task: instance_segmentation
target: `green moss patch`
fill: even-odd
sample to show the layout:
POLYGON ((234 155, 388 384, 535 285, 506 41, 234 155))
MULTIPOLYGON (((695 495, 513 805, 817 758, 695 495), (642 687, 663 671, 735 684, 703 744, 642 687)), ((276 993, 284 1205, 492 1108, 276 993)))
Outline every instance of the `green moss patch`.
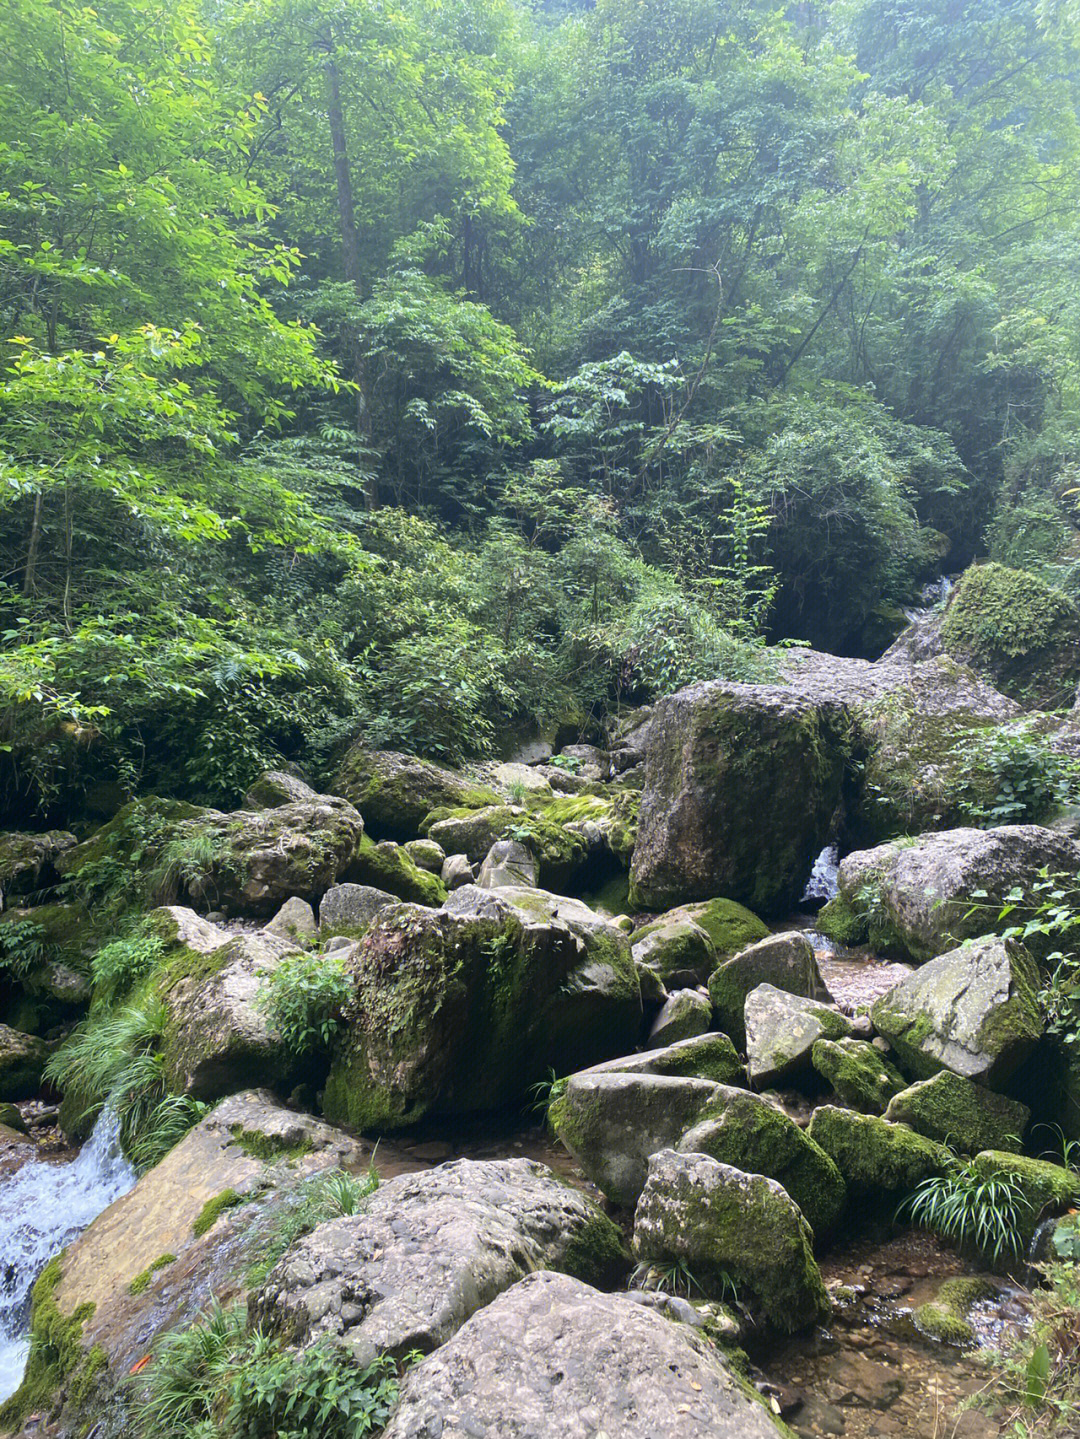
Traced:
POLYGON ((157 1257, 151 1264, 132 1280, 128 1286, 128 1292, 132 1295, 138 1295, 144 1292, 149 1286, 155 1274, 160 1270, 175 1262, 177 1255, 170 1253, 166 1253, 157 1257))
POLYGON ((312 1140, 306 1135, 298 1140, 282 1135, 267 1134, 260 1131, 246 1130, 239 1123, 231 1126, 230 1131, 234 1141, 247 1155, 269 1165, 281 1159, 295 1160, 311 1152, 313 1148, 312 1140))
POLYGON ((0 1408, 0 1430, 16 1429, 29 1414, 50 1409, 63 1382, 73 1375, 75 1384, 81 1381, 88 1366, 93 1370, 91 1381, 101 1366, 93 1351, 84 1352, 81 1341, 84 1325, 96 1310, 93 1302, 79 1306, 71 1316, 62 1315, 56 1301, 56 1292, 63 1276, 63 1252, 48 1263, 35 1284, 32 1294, 30 1351, 24 1376, 19 1388, 0 1408))
POLYGON ((192 1233, 195 1238, 201 1237, 209 1231, 224 1212, 244 1202, 244 1197, 231 1188, 227 1188, 207 1201, 192 1225, 192 1233))

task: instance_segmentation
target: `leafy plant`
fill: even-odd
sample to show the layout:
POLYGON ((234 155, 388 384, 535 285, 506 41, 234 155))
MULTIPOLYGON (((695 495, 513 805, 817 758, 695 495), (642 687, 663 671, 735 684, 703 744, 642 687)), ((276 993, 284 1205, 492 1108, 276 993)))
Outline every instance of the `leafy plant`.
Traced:
POLYGON ((981 1174, 973 1161, 953 1158, 946 1173, 928 1178, 899 1206, 897 1216, 935 1233, 961 1247, 970 1247, 993 1263, 1015 1258, 1020 1254, 1024 1224, 1031 1214, 1031 1205, 1018 1182, 1005 1175, 987 1177, 981 1174))
POLYGON ((379 1186, 379 1177, 373 1161, 365 1175, 355 1176, 337 1169, 314 1177, 299 1185, 274 1212, 267 1229, 259 1231, 253 1260, 248 1271, 248 1281, 252 1288, 263 1282, 273 1267, 294 1242, 326 1220, 348 1216, 359 1212, 364 1202, 379 1186))
POLYGON ((23 978, 45 957, 45 933, 40 925, 31 919, 10 919, 0 926, 0 973, 5 973, 16 981, 23 978))
POLYGON ((165 950, 165 941, 144 921, 139 923, 125 936, 114 939, 97 951, 92 959, 92 972, 95 1006, 110 1008, 138 982, 153 972, 165 950))
POLYGON ((338 954, 297 953, 286 957, 260 981, 257 1002, 294 1053, 305 1054, 329 1045, 341 1023, 341 1013, 351 994, 351 985, 338 954))

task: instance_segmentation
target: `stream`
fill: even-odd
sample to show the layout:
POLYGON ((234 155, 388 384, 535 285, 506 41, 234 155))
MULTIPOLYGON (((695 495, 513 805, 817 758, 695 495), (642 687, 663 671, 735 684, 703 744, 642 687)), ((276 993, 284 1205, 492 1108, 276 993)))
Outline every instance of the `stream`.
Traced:
POLYGON ((27 1332, 32 1286, 49 1260, 89 1225, 96 1216, 135 1184, 135 1173, 120 1151, 118 1123, 108 1110, 98 1120, 91 1137, 74 1158, 64 1161, 32 1156, 14 1174, 0 1182, 0 1403, 12 1394, 21 1382, 29 1347, 27 1332))

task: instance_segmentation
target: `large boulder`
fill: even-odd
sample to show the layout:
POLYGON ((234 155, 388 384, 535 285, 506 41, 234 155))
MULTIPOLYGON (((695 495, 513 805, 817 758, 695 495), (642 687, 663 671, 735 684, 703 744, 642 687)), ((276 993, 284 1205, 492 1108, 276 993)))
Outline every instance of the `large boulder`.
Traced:
POLYGON ((813 1113, 808 1132, 810 1137, 834 1161, 853 1198, 910 1191, 931 1175, 946 1172, 951 1156, 946 1148, 901 1124, 889 1122, 882 1118, 832 1106, 819 1106, 813 1113))
POLYGON ((361 1128, 389 1128, 416 1122, 424 1113, 463 1114, 520 1102, 549 1069, 564 1074, 632 1047, 641 1022, 640 989, 626 937, 579 902, 531 889, 484 890, 467 885, 455 891, 438 912, 402 904, 374 921, 349 965, 355 992, 325 1090, 325 1112, 361 1128))
POLYGON ((390 751, 373 751, 357 745, 347 753, 335 782, 335 789, 359 809, 373 835, 404 841, 416 837, 427 814, 441 808, 476 808, 496 801, 495 792, 460 774, 411 755, 390 751))
POLYGON ((747 998, 744 1011, 748 1071, 752 1084, 766 1086, 790 1080, 810 1070, 813 1046, 819 1039, 837 1039, 852 1034, 852 1022, 836 1008, 777 988, 769 984, 760 984, 747 998))
MULTIPOLYGON (((230 1096, 205 1116, 165 1158, 103 1212, 47 1269, 43 1281, 52 1303, 40 1307, 41 1361, 51 1382, 50 1404, 63 1414, 55 1432, 80 1435, 113 1406, 124 1408, 118 1394, 135 1364, 144 1358, 158 1333, 191 1322, 216 1300, 226 1306, 243 1292, 244 1270, 265 1241, 267 1225, 282 1203, 325 1171, 361 1165, 362 1152, 354 1140, 311 1116, 285 1109, 263 1090, 230 1096), (65 1324, 69 1346, 59 1352, 47 1342, 50 1313, 65 1324)), ((33 1372, 28 1373, 28 1408, 41 1407, 33 1372)))
POLYGON ((665 919, 641 928, 634 933, 632 949, 635 964, 653 972, 663 985, 696 984, 706 982, 716 963, 715 949, 706 931, 688 916, 665 919))
POLYGON ((929 1079, 918 1082, 893 1096, 885 1113, 886 1120, 904 1123, 920 1133, 967 1154, 974 1154, 982 1150, 1017 1150, 1030 1118, 1030 1110, 1021 1102, 1008 1098, 947 1070, 943 1070, 929 1079))
POLYGON ((721 1084, 741 1085, 745 1083, 745 1067, 727 1035, 711 1032, 699 1036, 671 1042, 662 1048, 651 1049, 603 1062, 581 1073, 596 1074, 603 1073, 652 1074, 676 1077, 708 1079, 721 1084))
POLYGON ((532 852, 520 842, 512 839, 497 841, 488 852, 481 866, 477 879, 478 886, 486 889, 532 887, 536 886, 538 879, 538 864, 532 852))
POLYGON ((640 1260, 661 1263, 682 1262, 706 1291, 714 1289, 718 1298, 733 1281, 743 1301, 767 1324, 788 1333, 826 1319, 832 1310, 812 1250, 812 1237, 801 1211, 779 1183, 760 1175, 749 1174, 700 1153, 678 1153, 667 1148, 652 1156, 646 1182, 634 1214, 634 1249, 640 1260))
POLYGON ((399 1406, 383 1439, 465 1439, 469 1436, 499 1436, 503 1439, 725 1439, 775 1439, 783 1431, 757 1396, 725 1366, 721 1354, 686 1325, 674 1322, 622 1296, 603 1294, 565 1275, 547 1272, 526 1277, 469 1320, 456 1335, 405 1377, 399 1406))
POLYGON ((943 1069, 994 1087, 1006 1081, 1030 1053, 1043 1032, 1044 1018, 1038 999, 1039 979, 1037 967, 1026 949, 1016 941, 988 936, 967 942, 921 967, 874 1003, 871 1012, 875 1027, 888 1039, 902 1066, 916 1078, 928 1078, 943 1069))
MULTIPOLYGON (((713 945, 716 964, 727 959, 769 936, 770 929, 757 915, 736 901, 717 897, 710 900, 681 905, 661 916, 653 923, 662 924, 687 918, 704 931, 713 945)), ((651 926, 644 926, 637 931, 638 935, 645 935, 651 926)))
POLYGON ((711 1098, 697 1123, 683 1134, 676 1147, 679 1151, 702 1153, 745 1172, 761 1174, 779 1182, 800 1207, 818 1243, 824 1243, 835 1230, 845 1199, 844 1183, 834 1162, 792 1119, 779 1108, 749 1091, 722 1086, 721 1092, 711 1098))
POLYGON ((984 830, 967 828, 920 835, 916 841, 895 842, 847 855, 839 868, 839 901, 851 914, 857 930, 848 938, 869 937, 876 947, 920 963, 936 957, 963 939, 986 933, 1015 919, 998 920, 1008 895, 1016 888, 1030 891, 1044 870, 1080 873, 1080 846, 1061 832, 1036 825, 1013 825, 984 830))
POLYGON ((759 985, 767 985, 803 997, 824 996, 825 988, 819 972, 813 947, 805 935, 796 931, 769 936, 718 965, 708 980, 709 993, 718 1026, 727 1033, 741 1046, 745 1046, 746 1038, 744 1011, 747 998, 759 985))
POLYGON ((284 770, 265 771, 253 783, 243 798, 243 810, 271 809, 295 802, 308 802, 318 798, 318 793, 307 782, 296 775, 284 770))
POLYGON ((721 1086, 707 1079, 662 1074, 623 1072, 608 1069, 582 1072, 571 1076, 548 1110, 553 1130, 578 1163, 587 1178, 613 1202, 628 1207, 637 1200, 647 1176, 650 1157, 661 1149, 672 1148, 708 1111, 710 1103, 721 1096, 721 1086))
POLYGON ((293 1247, 270 1274, 253 1308, 263 1327, 298 1345, 328 1334, 350 1351, 361 1368, 385 1352, 399 1359, 416 1350, 426 1353, 446 1342, 471 1315, 528 1273, 538 1269, 559 1269, 592 1283, 614 1283, 628 1258, 620 1232, 589 1198, 532 1160, 460 1161, 383 1183, 358 1214, 324 1223, 293 1247))
POLYGON ((1019 1221, 1020 1234, 1023 1244, 1029 1244, 1041 1219, 1045 1214, 1059 1212, 1080 1202, 1080 1175, 1073 1169, 1028 1156, 1000 1150, 986 1150, 976 1155, 973 1162, 976 1174, 982 1180, 1007 1179, 1016 1186, 1026 1201, 1026 1208, 1019 1221))
POLYGON ((87 894, 124 885, 129 902, 147 898, 165 904, 184 897, 253 915, 270 917, 293 894, 314 902, 349 868, 363 836, 363 819, 343 798, 314 795, 268 809, 223 812, 154 798, 132 801, 89 839, 57 856, 57 868, 87 894))
POLYGON ((650 729, 646 779, 631 870, 632 902, 655 909, 723 894, 764 913, 782 912, 797 903, 814 859, 826 841, 839 800, 851 725, 841 704, 817 703, 781 686, 742 686, 721 682, 695 685, 657 703, 650 729))
POLYGON ((179 907, 156 912, 157 926, 169 947, 151 982, 165 1007, 167 1018, 163 1043, 164 1069, 170 1091, 208 1101, 261 1083, 287 1091, 296 1074, 296 1061, 259 1001, 262 984, 294 945, 263 932, 231 936, 179 907))
POLYGON ((55 858, 77 844, 75 836, 65 831, 54 830, 40 833, 11 832, 0 834, 0 910, 9 904, 14 897, 31 893, 39 887, 56 881, 55 858))
POLYGON ((709 1001, 701 990, 686 988, 672 992, 662 1006, 649 1031, 645 1048, 662 1048, 680 1040, 706 1034, 710 1029, 712 1013, 709 1001))
POLYGON ((38 1092, 48 1051, 46 1044, 41 1039, 0 1024, 0 1101, 11 1101, 31 1098, 38 1092))

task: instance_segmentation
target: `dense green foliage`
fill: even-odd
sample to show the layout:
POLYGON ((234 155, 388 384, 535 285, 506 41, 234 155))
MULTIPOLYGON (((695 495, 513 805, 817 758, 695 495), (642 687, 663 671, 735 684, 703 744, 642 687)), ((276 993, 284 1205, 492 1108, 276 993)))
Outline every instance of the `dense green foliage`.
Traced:
POLYGON ((323 778, 352 736, 454 760, 485 751, 508 722, 577 723, 705 675, 754 676, 759 639, 793 638, 856 654, 882 650, 924 581, 984 554, 1075 593, 1080 432, 1075 266, 1080 249, 1077 82, 1080 27, 1074 7, 1006 0, 834 0, 812 7, 701 0, 225 0, 108 0, 94 8, 15 0, 0 15, 0 810, 66 818, 142 790, 231 805, 265 765, 293 759, 323 778))

